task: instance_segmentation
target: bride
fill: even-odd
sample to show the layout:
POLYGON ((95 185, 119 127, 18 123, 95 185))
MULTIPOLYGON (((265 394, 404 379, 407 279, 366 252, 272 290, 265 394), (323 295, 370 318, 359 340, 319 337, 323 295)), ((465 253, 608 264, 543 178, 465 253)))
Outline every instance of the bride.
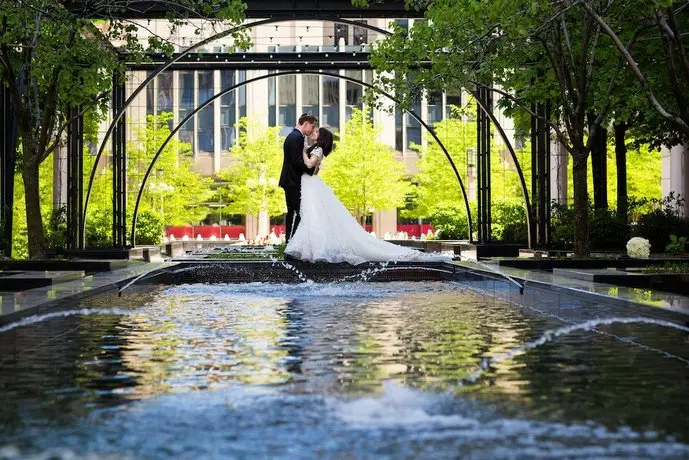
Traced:
MULTIPOLYGON (((328 262, 332 263, 347 262, 354 265, 370 262, 397 262, 401 261, 428 262, 451 261, 451 256, 434 253, 424 253, 417 250, 400 246, 378 239, 367 232, 355 219, 338 199, 333 192, 316 173, 312 176, 305 173, 301 178, 301 186, 300 223, 286 246, 285 253, 300 260, 312 262, 328 262)), ((316 143, 308 149, 305 142, 302 159, 308 168, 315 168, 317 172, 324 157, 328 156, 333 149, 333 133, 322 127, 313 131, 310 137, 316 143)))

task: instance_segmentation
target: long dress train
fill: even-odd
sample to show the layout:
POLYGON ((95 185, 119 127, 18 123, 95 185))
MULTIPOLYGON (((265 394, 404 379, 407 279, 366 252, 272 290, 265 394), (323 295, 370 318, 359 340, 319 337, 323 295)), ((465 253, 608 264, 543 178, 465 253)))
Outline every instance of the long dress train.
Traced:
POLYGON ((304 174, 302 178, 301 192, 300 223, 285 249, 285 253, 303 261, 336 263, 347 262, 353 265, 357 265, 367 262, 398 262, 402 261, 423 262, 435 262, 450 261, 453 256, 437 253, 426 253, 410 248, 400 246, 377 238, 367 232, 348 211, 325 182, 317 175, 311 176, 304 174))

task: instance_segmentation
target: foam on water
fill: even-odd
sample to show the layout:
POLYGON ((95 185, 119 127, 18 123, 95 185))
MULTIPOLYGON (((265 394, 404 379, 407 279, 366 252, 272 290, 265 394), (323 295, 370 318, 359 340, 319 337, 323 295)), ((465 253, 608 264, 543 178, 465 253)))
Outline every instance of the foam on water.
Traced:
MULTIPOLYGON (((142 308, 81 308, 34 316, 0 327, 0 333, 61 317, 84 315, 138 316, 121 321, 122 329, 105 328, 93 356, 99 357, 111 347, 123 348, 121 354, 134 364, 147 363, 163 338, 176 354, 171 360, 169 379, 177 394, 148 393, 144 399, 109 408, 81 408, 59 423, 50 423, 22 404, 21 427, 0 437, 0 458, 132 458, 341 457, 488 458, 566 457, 570 458, 631 457, 680 458, 689 456, 689 447, 624 419, 636 428, 611 428, 555 413, 554 422, 537 410, 502 413, 487 402, 461 396, 475 394, 455 387, 442 393, 413 389, 390 380, 379 386, 385 378, 416 385, 415 373, 428 375, 429 382, 444 374, 432 371, 444 356, 465 346, 476 349, 446 360, 449 384, 472 371, 479 358, 496 350, 467 381, 474 381, 492 366, 569 334, 590 330, 624 339, 596 328, 618 324, 645 324, 689 332, 688 326, 644 317, 607 317, 555 327, 551 318, 529 316, 497 302, 491 309, 480 296, 454 294, 467 287, 464 283, 444 282, 402 283, 305 283, 297 284, 260 283, 171 286, 155 293, 142 308), (253 382, 275 382, 273 386, 222 381, 220 390, 194 391, 203 374, 219 367, 218 376, 265 377, 253 382), (329 380, 345 381, 355 374, 363 383, 374 379, 378 384, 352 396, 329 380), (475 322, 478 316, 480 328, 445 328, 448 322, 475 322), (504 321, 513 321, 514 334, 501 335, 504 321), (304 364, 294 373, 284 365, 294 362, 304 364), (483 327, 487 328, 485 343, 479 336, 483 327), (410 322, 395 321, 406 313, 410 322), (359 365, 357 374, 346 372, 359 365)), ((558 367, 545 355, 532 372, 557 372, 558 367)), ((103 366, 103 362, 81 352, 83 366, 103 366)), ((135 367, 129 371, 132 382, 145 375, 145 367, 135 367)), ((101 374, 89 368, 98 379, 117 378, 117 372, 101 374)), ((676 363, 669 363, 665 376, 682 371, 676 363)), ((629 359, 622 371, 642 365, 629 359)), ((589 335, 572 342, 585 348, 589 335)), ((509 371, 517 387, 523 375, 509 371)), ((506 384, 508 379, 493 373, 492 377, 506 384)), ((577 357, 587 364, 590 354, 577 357)), ((511 393, 501 395, 502 401, 511 399, 511 393)), ((616 398, 626 404, 627 393, 616 398)), ((64 399, 76 406, 84 401, 64 399)), ((653 354, 648 369, 654 373, 653 354)), ((601 394, 581 385, 580 390, 601 394)), ((127 388, 118 386, 109 395, 127 388)), ((67 385, 55 391, 71 391, 67 385)), ((561 322, 568 318, 550 315, 561 322)), ((668 426, 650 425, 662 430, 668 426)))
MULTIPOLYGON (((520 354, 528 350, 536 348, 549 342, 560 336, 568 335, 574 332, 583 331, 592 331, 598 326, 604 325, 623 324, 646 324, 659 326, 678 330, 689 333, 689 327, 684 326, 673 322, 644 317, 614 317, 612 318, 599 318, 559 328, 546 331, 537 339, 498 355, 482 360, 481 368, 462 381, 468 382, 474 382, 490 365, 499 363, 503 361, 511 359, 520 354)), ((686 362, 688 361, 683 358, 670 355, 686 362)))
POLYGON ((138 313, 130 309, 114 308, 105 309, 101 308, 81 308, 83 309, 65 310, 39 315, 30 316, 14 322, 5 325, 0 327, 0 333, 6 332, 18 328, 51 320, 56 318, 60 318, 72 316, 99 315, 132 315, 138 313))
POLYGON ((31 429, 29 433, 38 444, 32 449, 20 450, 20 440, 0 449, 5 458, 92 458, 96 455, 117 455, 152 459, 176 457, 190 458, 265 457, 368 457, 396 458, 402 456, 444 458, 455 457, 458 453, 471 458, 510 458, 557 457, 580 458, 621 456, 628 457, 678 458, 689 455, 689 446, 659 436, 653 432, 640 432, 624 427, 613 431, 594 423, 568 424, 518 418, 507 418, 478 403, 453 400, 449 395, 424 392, 389 383, 378 397, 349 398, 287 393, 278 389, 236 385, 220 390, 165 396, 133 404, 129 407, 95 411, 73 426, 56 426, 31 429))

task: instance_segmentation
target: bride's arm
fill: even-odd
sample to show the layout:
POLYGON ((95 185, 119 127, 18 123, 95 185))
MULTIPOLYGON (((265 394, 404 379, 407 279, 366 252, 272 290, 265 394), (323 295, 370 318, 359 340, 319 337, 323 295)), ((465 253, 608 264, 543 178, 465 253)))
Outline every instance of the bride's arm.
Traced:
POLYGON ((307 167, 308 168, 312 168, 318 164, 319 162, 319 157, 315 155, 309 156, 305 147, 302 152, 304 162, 307 167))

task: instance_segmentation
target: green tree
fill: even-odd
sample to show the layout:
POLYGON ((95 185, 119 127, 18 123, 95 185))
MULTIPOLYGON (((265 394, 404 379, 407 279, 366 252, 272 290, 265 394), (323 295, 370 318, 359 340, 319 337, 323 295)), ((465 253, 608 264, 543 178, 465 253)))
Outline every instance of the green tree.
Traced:
MULTIPOLYGON (((78 13, 71 13, 60 0, 22 0, 19 4, 14 0, 0 0, 0 83, 7 86, 13 115, 17 123, 21 147, 16 166, 22 175, 25 191, 25 211, 27 224, 29 255, 33 258, 41 257, 45 250, 45 236, 40 204, 40 166, 60 143, 68 123, 68 110, 70 106, 106 108, 114 73, 124 74, 124 63, 117 58, 120 53, 129 53, 130 59, 140 59, 146 47, 135 38, 140 25, 119 16, 138 8, 137 4, 124 0, 114 0, 110 2, 74 2, 78 7, 78 13), (108 19, 97 24, 87 18, 104 16, 108 19)), ((213 15, 236 25, 243 19, 244 3, 238 0, 228 0, 220 3, 201 0, 167 0, 161 2, 172 12, 183 12, 186 16, 207 17, 213 15)), ((158 35, 151 34, 147 44, 149 49, 172 53, 174 46, 158 35)))
MULTIPOLYGON (((594 132, 589 132, 588 118, 591 88, 598 79, 611 80, 610 73, 596 73, 598 53, 602 47, 612 47, 610 43, 601 43, 601 27, 592 15, 580 8, 572 8, 570 3, 545 0, 526 2, 514 0, 498 0, 479 2, 471 0, 436 0, 428 4, 425 17, 430 21, 417 21, 408 33, 397 26, 395 35, 375 44, 370 62, 378 71, 375 84, 390 92, 394 92, 404 108, 426 92, 456 91, 460 88, 487 87, 504 97, 499 101, 502 107, 512 111, 520 108, 528 110, 532 103, 552 102, 554 121, 551 125, 559 140, 573 158, 574 198, 576 213, 575 252, 579 257, 589 254, 587 167, 594 132), (429 62, 429 66, 420 68, 418 62, 429 62)), ((605 111, 600 111, 591 127, 599 126, 605 111)), ((415 2, 407 1, 409 7, 415 2)))
MULTIPOLYGON (((14 189, 14 210, 13 227, 12 258, 17 259, 25 259, 29 256, 28 249, 28 236, 27 225, 25 215, 25 192, 23 179, 20 173, 15 174, 14 189)), ((39 172, 40 176, 40 207, 42 218, 47 223, 53 209, 53 164, 52 155, 40 166, 39 172)))
POLYGON ((279 133, 281 127, 266 127, 244 117, 238 121, 239 133, 238 140, 231 150, 231 166, 218 172, 218 178, 226 184, 218 188, 218 197, 222 202, 229 203, 222 211, 228 213, 257 215, 263 212, 267 212, 269 216, 278 216, 285 212, 284 194, 277 184, 282 164, 284 138, 279 133))
MULTIPOLYGON (((657 149, 653 149, 647 143, 635 147, 626 158, 626 175, 628 179, 628 196, 637 201, 641 199, 661 199, 662 195, 661 184, 661 154, 657 149)), ((611 207, 619 206, 617 199, 617 183, 615 179, 617 175, 617 164, 615 156, 615 146, 610 143, 607 147, 607 172, 608 182, 607 186, 611 207)), ((572 199, 571 173, 568 177, 568 200, 572 199)), ((591 176, 591 168, 589 168, 589 178, 588 185, 590 194, 593 189, 593 182, 591 176)), ((570 173, 572 168, 571 162, 568 166, 570 173)), ((635 145, 633 138, 629 144, 635 145)))
MULTIPOLYGON (((208 215, 208 208, 204 205, 212 195, 210 187, 212 179, 203 177, 193 169, 193 162, 191 145, 173 138, 165 147, 158 158, 148 179, 139 208, 139 212, 154 212, 163 224, 178 225, 198 222, 208 215)), ((128 144, 127 170, 130 183, 130 207, 132 212, 141 182, 148 166, 165 139, 170 135, 169 123, 173 117, 173 113, 162 113, 157 116, 149 115, 145 126, 134 130, 136 141, 128 144)))
MULTIPOLYGON (((436 141, 426 134, 428 141, 426 148, 416 146, 421 155, 418 164, 418 174, 413 178, 417 186, 415 193, 415 203, 416 212, 419 217, 430 217, 438 208, 452 206, 462 207, 463 199, 453 170, 444 153, 436 141)), ((454 117, 438 122, 435 126, 436 134, 447 150, 456 166, 465 186, 468 187, 467 162, 470 153, 475 152, 476 144, 476 129, 474 123, 465 117, 472 117, 475 112, 471 112, 468 106, 454 108, 454 117)))
POLYGON ((595 21, 598 30, 609 38, 637 80, 643 93, 659 117, 671 125, 678 134, 678 140, 686 142, 689 138, 689 52, 685 37, 689 24, 685 10, 687 6, 686 0, 655 0, 651 1, 635 0, 622 1, 619 8, 611 8, 607 2, 596 2, 588 0, 579 0, 575 2, 591 18, 595 21), (633 49, 625 38, 631 36, 632 40, 649 31, 654 34, 652 41, 646 46, 633 49), (638 62, 649 65, 644 69, 638 62))
MULTIPOLYGON (((430 135, 425 134, 428 142, 425 147, 415 146, 420 153, 418 174, 414 178, 415 188, 413 194, 414 209, 405 213, 411 217, 420 217, 436 219, 441 216, 443 220, 448 213, 457 212, 462 223, 466 221, 466 211, 455 175, 444 153, 436 141, 430 135)), ((458 170, 466 188, 471 188, 470 180, 476 181, 475 177, 470 179, 468 174, 469 164, 475 165, 475 152, 477 142, 475 121, 476 105, 474 98, 470 96, 465 105, 452 108, 452 117, 436 123, 434 127, 435 132, 449 153, 458 170)), ((495 142, 497 134, 493 133, 493 142, 491 146, 491 202, 494 208, 492 228, 497 231, 499 238, 503 227, 501 210, 510 207, 521 208, 525 212, 523 194, 514 163, 506 147, 495 142)), ((530 182, 531 159, 529 143, 516 153, 528 187, 530 182)), ((474 220, 476 220, 476 200, 472 200, 470 204, 474 220)), ((467 232, 465 227, 460 229, 463 235, 467 232)))
POLYGON ((346 122, 343 135, 334 152, 325 161, 322 173, 323 177, 347 209, 363 224, 367 215, 373 211, 381 211, 403 206, 409 185, 403 164, 394 158, 394 152, 386 145, 377 140, 380 129, 374 128, 372 120, 367 113, 354 109, 350 120, 346 122))

